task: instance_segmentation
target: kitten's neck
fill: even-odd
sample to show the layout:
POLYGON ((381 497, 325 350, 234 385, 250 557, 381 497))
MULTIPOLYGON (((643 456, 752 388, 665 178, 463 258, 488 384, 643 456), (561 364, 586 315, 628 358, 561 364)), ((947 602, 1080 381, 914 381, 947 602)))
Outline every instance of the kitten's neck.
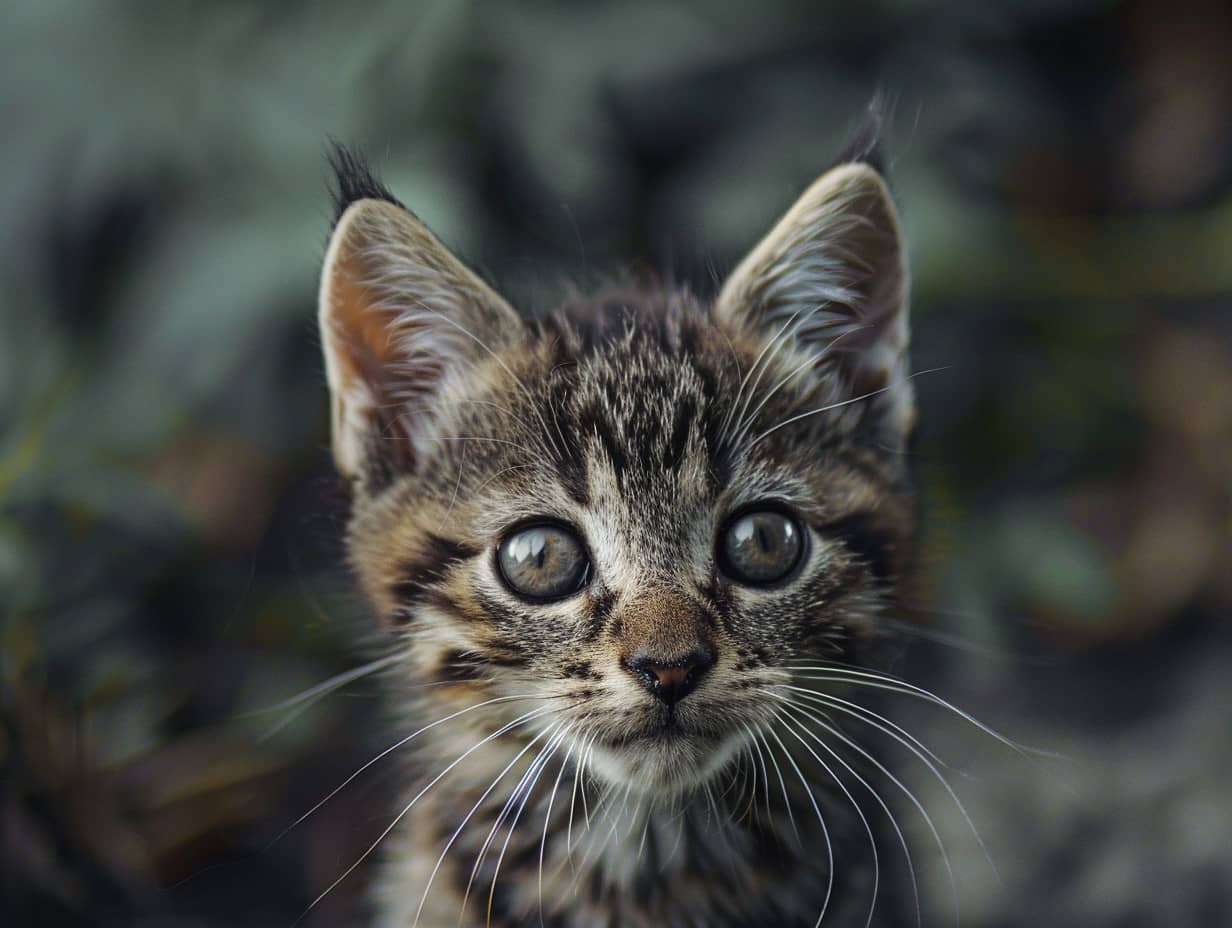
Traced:
MULTIPOLYGON (((841 800, 812 787, 806 792, 795 772, 783 763, 782 777, 747 756, 702 789, 668 801, 601 784, 580 773, 570 758, 514 765, 496 788, 490 788, 499 771, 470 770, 470 787, 426 794, 391 854, 383 889, 384 927, 419 925, 521 925, 541 921, 546 926, 619 925, 813 924, 827 899, 870 900, 869 869, 851 860, 862 859, 862 850, 848 851, 854 835, 852 816, 841 800), (833 871, 844 891, 831 888, 831 859, 841 860, 833 871)), ((823 782, 805 771, 807 783, 823 782)))

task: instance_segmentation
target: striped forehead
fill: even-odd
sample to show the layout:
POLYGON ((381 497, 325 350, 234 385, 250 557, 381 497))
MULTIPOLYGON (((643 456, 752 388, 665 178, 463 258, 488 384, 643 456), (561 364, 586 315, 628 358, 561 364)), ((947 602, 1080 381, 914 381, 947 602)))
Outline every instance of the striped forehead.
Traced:
POLYGON ((676 473, 690 463, 688 456, 705 452, 705 431, 710 408, 701 377, 692 359, 647 349, 632 350, 632 346, 623 346, 606 355, 595 358, 592 363, 580 365, 576 391, 569 405, 578 435, 593 435, 618 478, 624 481, 676 473))
POLYGON ((707 378, 694 359, 629 340, 579 360, 568 377, 558 378, 551 398, 565 432, 571 436, 568 466, 561 471, 601 535, 636 540, 640 558, 679 565, 679 559, 702 541, 708 546, 709 519, 716 492, 713 455, 714 409, 707 378))

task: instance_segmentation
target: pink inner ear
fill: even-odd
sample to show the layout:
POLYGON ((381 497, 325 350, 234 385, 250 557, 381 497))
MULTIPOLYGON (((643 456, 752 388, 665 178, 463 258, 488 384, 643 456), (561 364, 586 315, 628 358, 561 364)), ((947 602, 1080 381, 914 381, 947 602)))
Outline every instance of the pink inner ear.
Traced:
POLYGON ((402 409, 403 390, 397 386, 400 380, 412 381, 394 330, 396 312, 382 307, 365 280, 368 275, 356 243, 341 241, 331 267, 329 285, 323 296, 329 301, 323 312, 325 350, 331 356, 335 371, 334 394, 335 414, 334 421, 336 454, 365 470, 372 462, 364 459, 376 454, 383 459, 382 466, 413 467, 414 451, 402 409), (339 453, 339 443, 356 443, 359 447, 339 453))
POLYGON ((358 376, 371 385, 389 375, 389 369, 397 364, 399 347, 393 328, 397 313, 380 305, 380 300, 365 282, 372 276, 359 250, 363 247, 351 241, 342 241, 332 266, 326 315, 334 349, 340 353, 339 361, 349 368, 344 372, 348 378, 358 376))
POLYGON ((445 248, 417 218, 400 206, 383 200, 365 199, 352 204, 339 220, 328 254, 320 293, 322 337, 334 400, 334 452, 339 468, 349 476, 369 469, 367 459, 378 453, 383 460, 376 462, 387 472, 391 463, 402 469, 418 464, 429 448, 436 394, 449 371, 480 363, 521 326, 513 309, 445 248))

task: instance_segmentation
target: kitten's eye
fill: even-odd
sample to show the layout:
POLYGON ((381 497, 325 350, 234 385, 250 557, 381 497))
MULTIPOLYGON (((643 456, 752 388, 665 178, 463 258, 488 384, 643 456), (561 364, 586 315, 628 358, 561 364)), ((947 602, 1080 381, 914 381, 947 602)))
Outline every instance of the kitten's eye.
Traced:
POLYGON ((523 527, 504 538, 497 549, 497 563, 502 579, 513 592, 530 599, 545 601, 563 598, 581 590, 589 574, 589 561, 581 541, 569 530, 557 525, 541 524, 523 527))
POLYGON ((720 540, 719 565, 724 572, 739 582, 752 585, 770 584, 787 576, 799 563, 804 547, 803 533, 798 523, 782 513, 775 511, 754 511, 738 516, 727 525, 720 540))

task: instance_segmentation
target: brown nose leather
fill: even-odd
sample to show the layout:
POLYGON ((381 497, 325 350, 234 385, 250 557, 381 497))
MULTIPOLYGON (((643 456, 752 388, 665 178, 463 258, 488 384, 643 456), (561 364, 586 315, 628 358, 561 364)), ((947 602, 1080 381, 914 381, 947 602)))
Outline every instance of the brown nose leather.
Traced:
POLYGON ((690 674, 690 667, 681 666, 658 669, 651 668, 650 672, 654 674, 659 689, 682 686, 690 674))
POLYGON ((695 651, 681 657, 665 661, 646 656, 638 656, 626 661, 626 667, 652 695, 668 706, 673 706, 693 691, 714 662, 713 653, 707 649, 695 651))

